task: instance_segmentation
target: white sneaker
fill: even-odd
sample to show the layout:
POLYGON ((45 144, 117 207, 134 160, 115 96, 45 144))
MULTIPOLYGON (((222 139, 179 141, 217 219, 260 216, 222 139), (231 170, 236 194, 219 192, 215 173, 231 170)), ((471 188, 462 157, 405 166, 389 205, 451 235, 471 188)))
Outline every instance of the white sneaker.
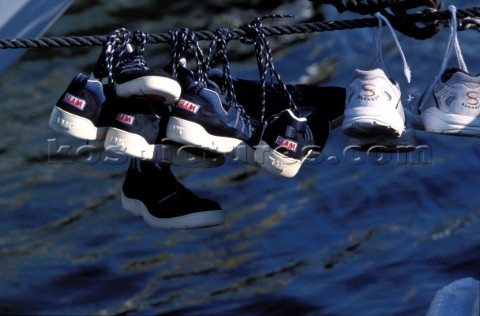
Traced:
POLYGON ((362 147, 373 145, 380 145, 392 149, 408 145, 415 145, 415 137, 413 128, 406 128, 405 112, 401 100, 401 93, 399 85, 388 76, 383 59, 380 39, 383 21, 389 27, 400 53, 403 62, 405 75, 409 83, 410 79, 410 71, 400 45, 388 20, 379 13, 374 15, 378 18, 379 26, 374 29, 374 40, 377 52, 377 59, 372 70, 355 70, 351 83, 347 89, 347 93, 342 131, 350 138, 350 143, 362 147))
POLYGON ((347 90, 346 106, 342 126, 343 131, 347 136, 360 139, 381 137, 386 138, 399 138, 405 130, 405 116, 403 106, 400 100, 401 93, 399 86, 388 78, 382 69, 378 68, 369 71, 355 70, 352 82, 347 90))
POLYGON ((480 76, 474 76, 470 75, 462 55, 457 36, 456 8, 452 4, 449 8, 452 14, 452 18, 450 22, 450 36, 446 51, 440 71, 432 83, 426 90, 419 103, 419 110, 426 131, 445 134, 480 137, 480 76), (461 68, 451 68, 447 69, 447 63, 453 50, 455 50, 458 64, 461 68))
POLYGON ((440 81, 437 82, 429 94, 423 96, 424 100, 421 110, 421 115, 426 131, 438 133, 480 137, 480 76, 473 76, 459 69, 454 68, 445 71, 440 81))
POLYGON ((403 100, 402 102, 404 106, 405 120, 405 129, 399 138, 392 138, 378 137, 361 139, 351 137, 349 142, 355 149, 363 151, 406 152, 414 150, 416 145, 416 137, 415 130, 424 130, 422 119, 420 114, 418 111, 419 96, 409 96, 408 98, 403 100))

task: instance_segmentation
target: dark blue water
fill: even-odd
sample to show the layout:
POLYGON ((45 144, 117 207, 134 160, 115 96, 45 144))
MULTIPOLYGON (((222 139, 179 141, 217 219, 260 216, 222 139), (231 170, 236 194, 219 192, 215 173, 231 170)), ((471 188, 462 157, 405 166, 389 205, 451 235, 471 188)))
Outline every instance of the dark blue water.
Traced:
MULTIPOLYGON (((424 315, 436 291, 453 281, 466 276, 480 279, 480 179, 480 144, 478 139, 417 132, 417 150, 409 154, 372 155, 348 150, 348 140, 338 128, 334 130, 321 157, 303 166, 301 172, 293 179, 278 178, 264 171, 228 160, 222 168, 210 169, 173 168, 176 176, 195 193, 218 201, 226 211, 226 222, 220 227, 187 231, 166 231, 153 228, 121 208, 120 191, 127 164, 126 160, 112 162, 96 143, 87 144, 49 130, 48 120, 52 106, 76 72, 90 72, 100 51, 99 47, 69 49, 32 49, 0 79, 1 102, 0 129, 0 314, 75 315, 109 314, 137 315, 424 315), (53 155, 61 146, 70 146, 63 156, 53 155), (75 151, 92 153, 92 157, 77 155, 75 151)), ((161 6, 152 1, 95 2, 78 0, 50 30, 48 35, 105 34, 120 26, 152 32, 162 32, 183 26, 195 29, 213 29, 220 26, 235 27, 267 12, 296 13, 298 21, 311 16, 309 1, 293 1, 278 7, 274 4, 250 4, 245 8, 232 1, 202 3, 182 1, 161 6)), ((310 34, 300 43, 294 38, 273 39, 276 66, 285 81, 346 87, 355 68, 368 68, 375 59, 371 28, 310 34)), ((398 35, 412 71, 412 84, 407 84, 402 74, 402 64, 390 34, 384 33, 384 57, 390 75, 401 83, 403 96, 423 91, 439 71, 449 32, 445 29, 430 40, 420 41, 398 35)), ((463 31, 458 35, 470 73, 479 73, 478 31, 463 31)), ((247 48, 240 48, 232 68, 235 76, 256 78, 255 61, 247 48)), ((147 58, 151 65, 162 65, 168 61, 168 49, 161 44, 147 47, 147 58)), ((326 20, 344 19, 358 16, 337 13, 332 7, 320 9, 326 20)), ((448 1, 462 8, 477 5, 476 1, 448 1)), ((328 100, 318 100, 324 106, 328 106, 328 100)))

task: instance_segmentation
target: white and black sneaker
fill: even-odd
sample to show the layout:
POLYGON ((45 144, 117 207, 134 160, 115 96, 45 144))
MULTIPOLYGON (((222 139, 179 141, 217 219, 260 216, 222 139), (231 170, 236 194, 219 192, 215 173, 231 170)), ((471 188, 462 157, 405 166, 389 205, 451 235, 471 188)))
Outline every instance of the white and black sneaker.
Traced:
POLYGON ((78 138, 86 140, 103 140, 105 136, 110 123, 116 114, 114 105, 112 101, 114 97, 113 86, 109 85, 109 78, 112 77, 112 64, 117 64, 121 55, 125 50, 125 45, 117 45, 117 39, 122 38, 127 41, 129 37, 129 32, 125 29, 118 29, 113 32, 102 49, 91 74, 89 77, 81 73, 77 74, 72 80, 53 108, 49 122, 50 127, 56 131, 78 138))
MULTIPOLYGON (((332 129, 340 126, 343 119, 345 105, 345 88, 334 86, 314 86, 303 84, 285 84, 294 102, 302 112, 314 113, 323 120, 328 120, 332 129)), ((237 78, 233 78, 233 83, 236 94, 237 101, 241 104, 250 117, 259 120, 262 108, 258 105, 262 97, 262 85, 260 81, 237 78)), ((267 82, 265 86, 266 102, 265 116, 269 117, 282 111, 289 108, 289 101, 282 89, 281 84, 267 82)), ((219 69, 212 69, 208 74, 208 78, 220 85, 223 79, 223 72, 219 69)), ((302 114, 302 118, 307 116, 302 114)))
POLYGON ((187 146, 168 140, 165 133, 166 125, 170 112, 169 108, 162 103, 143 96, 133 96, 129 98, 123 98, 117 97, 115 102, 117 111, 115 119, 111 122, 105 138, 105 145, 106 150, 118 154, 125 154, 135 158, 138 158, 177 165, 201 168, 216 167, 224 164, 224 156, 204 151, 200 151, 192 146, 187 146))
POLYGON ((170 117, 167 128, 167 137, 172 140, 179 143, 192 145, 218 153, 228 154, 239 147, 248 146, 248 142, 253 136, 254 130, 248 116, 246 116, 240 105, 228 102, 222 94, 220 89, 216 83, 209 81, 206 83, 196 81, 192 72, 181 66, 178 70, 178 79, 182 86, 182 94, 170 117))
POLYGON ((292 177, 297 174, 305 159, 309 158, 311 154, 315 151, 319 152, 321 148, 315 145, 313 134, 308 124, 307 119, 296 115, 289 108, 269 118, 266 122, 261 139, 255 151, 255 160, 258 165, 272 173, 286 177, 292 177))
POLYGON ((112 98, 99 81, 91 78, 79 72, 72 80, 53 108, 49 120, 49 126, 55 131, 85 140, 104 140, 110 121, 115 115, 114 105, 112 103, 112 98))
MULTIPOLYGON (((301 84, 285 84, 295 104, 297 105, 300 112, 298 119, 303 121, 306 117, 308 126, 312 133, 314 141, 314 146, 309 158, 315 158, 323 149, 328 138, 331 128, 337 127, 341 124, 343 117, 345 105, 345 88, 333 86, 324 87, 320 87, 301 84)), ((261 82, 253 80, 235 78, 232 80, 238 101, 249 115, 252 122, 255 122, 260 119, 262 108, 258 105, 262 97, 263 90, 261 82)), ((290 108, 289 100, 286 96, 280 83, 266 83, 265 88, 265 115, 268 117, 278 117, 279 113, 290 108)), ((247 158, 250 156, 243 151, 237 151, 231 154, 233 159, 260 166, 255 160, 253 155, 251 160, 247 158)), ((212 69, 208 74, 210 79, 220 84, 223 82, 223 72, 219 69, 212 69)), ((268 161, 264 157, 258 159, 262 165, 268 161)), ((259 149, 256 156, 263 156, 259 149)), ((259 140, 255 144, 251 147, 257 147, 259 140)), ((278 173, 278 169, 274 169, 274 173, 278 173)))
POLYGON ((147 223, 152 226, 167 229, 181 229, 204 228, 219 225, 224 222, 224 212, 218 203, 209 199, 199 197, 179 183, 171 171, 168 165, 163 164, 161 165, 151 162, 141 161, 133 158, 125 178, 122 189, 122 204, 123 208, 138 216, 142 216, 147 223))

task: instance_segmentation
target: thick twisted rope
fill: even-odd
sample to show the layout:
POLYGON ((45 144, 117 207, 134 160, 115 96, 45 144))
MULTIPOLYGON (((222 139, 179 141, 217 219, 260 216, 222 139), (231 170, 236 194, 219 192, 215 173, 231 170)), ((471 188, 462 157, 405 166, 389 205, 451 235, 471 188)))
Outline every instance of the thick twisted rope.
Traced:
MULTIPOLYGON (((304 34, 329 31, 342 30, 348 30, 360 28, 367 28, 377 26, 378 22, 376 18, 363 18, 361 19, 339 20, 335 21, 302 23, 289 25, 263 26, 263 32, 265 36, 304 34)), ((107 41, 108 35, 94 35, 92 36, 45 37, 26 39, 19 38, 15 39, 0 39, 0 49, 37 48, 83 47, 90 46, 103 46, 107 41)), ((397 15, 389 17, 393 25, 402 21, 402 23, 433 22, 441 20, 448 20, 452 17, 450 11, 434 11, 402 15, 397 15)), ((465 19, 466 23, 460 22, 464 29, 473 29, 480 30, 480 23, 476 20, 470 18, 480 17, 480 6, 457 10, 457 18, 461 21, 465 19)), ((156 34, 149 34, 149 43, 170 43, 172 38, 170 33, 160 33, 156 34)), ((215 32, 209 31, 194 31, 193 33, 198 40, 211 40, 215 38, 215 32)), ((230 32, 234 38, 241 38, 246 36, 245 30, 238 28, 236 29, 231 29, 230 32)))

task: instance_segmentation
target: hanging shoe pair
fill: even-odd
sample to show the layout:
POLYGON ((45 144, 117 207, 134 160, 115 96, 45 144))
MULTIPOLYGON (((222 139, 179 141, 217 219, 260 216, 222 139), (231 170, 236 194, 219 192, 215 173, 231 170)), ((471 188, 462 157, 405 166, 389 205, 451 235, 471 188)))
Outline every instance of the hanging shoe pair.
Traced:
MULTIPOLYGON (((257 57, 262 60, 262 55, 267 56, 267 65, 260 63, 261 86, 264 88, 266 67, 278 81, 277 87, 282 90, 289 106, 281 112, 273 114, 265 121, 264 117, 266 105, 264 91, 261 102, 262 114, 257 120, 246 114, 244 108, 237 99, 228 61, 226 47, 229 37, 228 30, 218 30, 216 38, 211 43, 206 60, 198 60, 203 54, 191 33, 176 38, 188 38, 194 42, 190 45, 194 48, 197 59, 197 77, 185 67, 178 67, 178 79, 182 86, 182 95, 169 120, 167 128, 167 137, 177 142, 188 144, 219 153, 227 154, 243 152, 236 156, 245 162, 256 165, 281 176, 292 177, 296 175, 305 159, 312 156, 316 149, 312 132, 305 117, 300 117, 300 112, 293 102, 290 94, 273 66, 270 49, 261 29, 260 19, 256 19, 250 26, 256 35, 254 39, 257 57), (214 71, 208 72, 214 56, 219 56, 223 65, 222 80, 209 80, 210 75, 215 77, 214 71)), ((174 47, 183 47, 186 43, 177 43, 174 47)), ((257 104, 261 100, 245 100, 257 104)))
POLYGON ((104 140, 105 149, 116 154, 124 154, 134 157, 185 166, 202 168, 215 167, 223 164, 223 157, 193 148, 186 148, 165 139, 164 123, 168 116, 168 105, 178 100, 181 91, 180 84, 170 75, 161 69, 152 69, 146 63, 144 56, 145 44, 147 40, 146 35, 139 32, 132 34, 123 28, 111 34, 99 57, 90 77, 80 73, 75 76, 52 110, 49 123, 50 127, 59 132, 78 138, 88 140, 104 140), (141 37, 140 49, 133 42, 134 36, 141 37))
POLYGON ((347 89, 347 94, 345 102, 345 113, 342 125, 342 130, 350 139, 350 145, 356 145, 358 149, 367 150, 377 149, 389 151, 394 150, 413 150, 415 145, 415 133, 411 122, 407 120, 409 108, 404 108, 401 98, 401 91, 398 82, 389 77, 382 56, 381 42, 382 22, 387 25, 392 34, 401 56, 407 81, 410 82, 410 71, 400 45, 388 20, 377 12, 378 26, 374 30, 374 40, 377 52, 377 57, 373 67, 369 70, 356 69, 351 82, 347 89))
POLYGON ((168 163, 191 166, 212 167, 223 163, 223 157, 192 148, 174 150, 170 148, 180 148, 180 144, 168 143, 163 140, 162 117, 169 114, 166 105, 179 99, 180 87, 174 78, 162 70, 153 70, 148 67, 143 55, 146 38, 143 34, 140 50, 132 44, 129 32, 123 29, 112 33, 97 62, 90 78, 82 74, 76 75, 54 107, 49 122, 50 126, 56 131, 82 139, 91 140, 105 140, 105 149, 145 158, 145 152, 151 158, 165 162, 160 164, 153 161, 133 159, 126 175, 122 189, 122 207, 137 215, 142 215, 147 223, 157 227, 169 229, 178 229, 208 227, 223 224, 224 216, 221 207, 216 202, 198 197, 179 183, 171 172, 168 163), (158 155, 159 144, 168 150, 158 155), (116 44, 120 38, 120 45, 116 44))
MULTIPOLYGON (((244 106, 246 112, 250 114, 253 120, 260 121, 262 109, 259 105, 265 92, 265 116, 271 118, 263 136, 265 141, 275 145, 267 146, 271 148, 279 147, 281 134, 293 131, 290 126, 296 126, 300 133, 310 133, 309 138, 313 138, 313 145, 310 143, 299 146, 293 143, 283 142, 284 147, 311 148, 311 152, 307 159, 314 159, 323 149, 328 139, 330 129, 338 127, 342 122, 345 105, 345 89, 340 87, 320 87, 298 84, 287 84, 286 86, 294 102, 298 107, 300 115, 295 115, 290 109, 289 100, 282 91, 282 85, 269 83, 262 87, 261 81, 234 78, 233 83, 238 102, 244 106), (308 122, 304 125, 304 118, 308 122), (302 126, 297 125, 300 120, 302 126), (308 126, 307 130, 303 127, 308 126)), ((233 159, 261 166, 263 161, 268 160, 261 156, 262 150, 256 151, 252 149, 251 155, 246 154, 244 150, 237 150, 231 153, 233 159), (257 154, 257 158, 260 163, 256 164, 254 154, 257 154)), ((223 85, 223 72, 219 69, 214 69, 209 72, 209 78, 219 85, 223 85)), ((301 135, 289 136, 289 139, 299 139, 300 144, 305 137, 301 135)), ((291 163, 299 168, 299 164, 291 163)))

